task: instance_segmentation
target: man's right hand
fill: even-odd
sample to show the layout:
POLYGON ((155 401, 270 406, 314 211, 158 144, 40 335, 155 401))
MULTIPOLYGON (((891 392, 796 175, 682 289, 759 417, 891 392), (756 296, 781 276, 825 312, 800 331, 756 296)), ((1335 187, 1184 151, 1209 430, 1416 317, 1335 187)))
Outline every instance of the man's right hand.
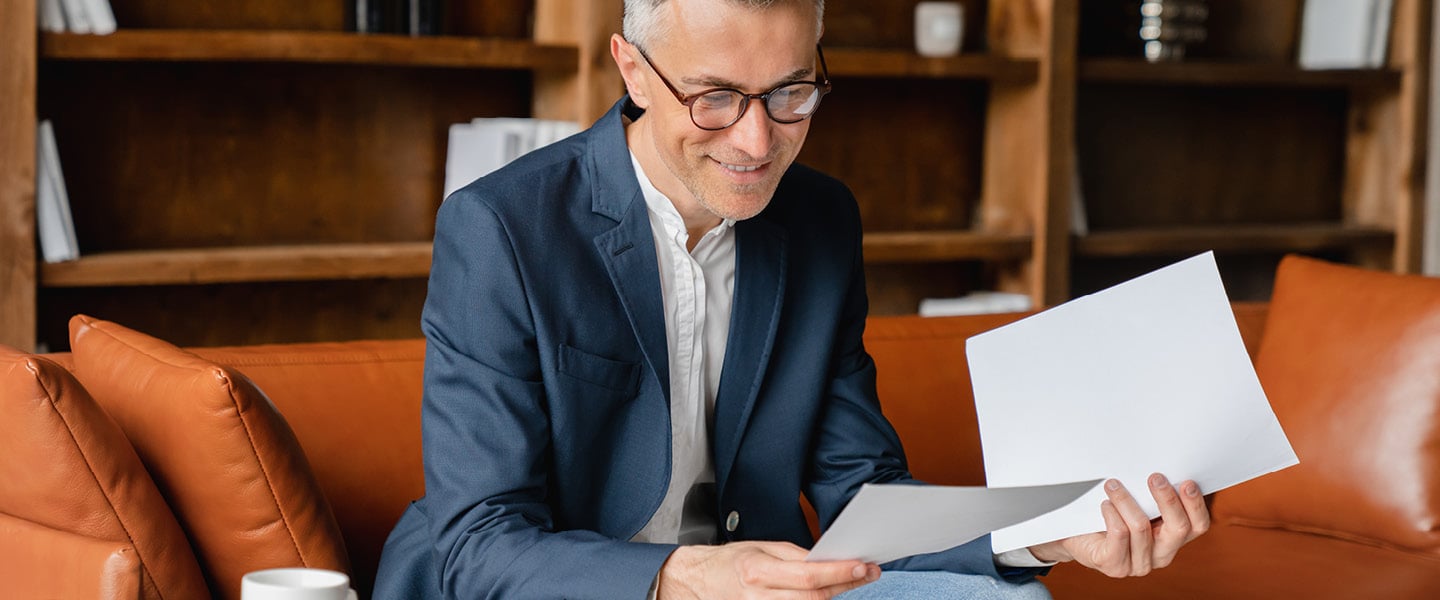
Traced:
POLYGON ((671 555, 660 571, 657 598, 661 600, 724 599, 737 598, 783 598, 824 600, 878 579, 881 571, 877 565, 854 560, 848 561, 804 562, 807 551, 790 543, 778 542, 735 542, 719 546, 682 546, 671 555))

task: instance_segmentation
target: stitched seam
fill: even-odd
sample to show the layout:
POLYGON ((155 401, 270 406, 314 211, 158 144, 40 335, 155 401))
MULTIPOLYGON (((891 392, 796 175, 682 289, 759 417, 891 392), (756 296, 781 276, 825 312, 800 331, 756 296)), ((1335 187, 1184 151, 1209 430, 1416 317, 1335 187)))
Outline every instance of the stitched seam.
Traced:
POLYGON ((1294 525, 1276 521, 1259 520, 1240 517, 1232 517, 1228 519, 1231 526, 1235 526, 1256 529, 1270 529, 1330 538, 1365 545, 1432 560, 1440 560, 1440 556, 1430 552, 1421 551, 1373 538, 1325 528, 1300 525, 1294 525))
POLYGON ((33 366, 27 365, 31 371, 37 375, 36 380, 45 392, 51 409, 64 425, 67 433, 77 451, 85 462, 87 467, 87 472, 106 502, 112 515, 114 515, 131 547, 136 549, 137 560, 140 564, 142 575, 161 598, 165 597, 159 586, 152 576, 144 553, 140 552, 140 546, 136 544, 135 538, 124 518, 117 509, 109 493, 101 483, 95 473, 96 469, 89 455, 78 441, 73 427, 63 412, 59 410, 55 403, 56 393, 47 386, 42 378, 38 377, 37 371, 33 366))
POLYGON ((234 377, 222 368, 218 369, 225 376, 228 395, 250 443, 250 449, 261 472, 286 532, 303 566, 309 567, 309 563, 301 551, 289 518, 286 514, 276 492, 268 470, 260 456, 252 431, 245 414, 240 408, 236 395, 234 377))

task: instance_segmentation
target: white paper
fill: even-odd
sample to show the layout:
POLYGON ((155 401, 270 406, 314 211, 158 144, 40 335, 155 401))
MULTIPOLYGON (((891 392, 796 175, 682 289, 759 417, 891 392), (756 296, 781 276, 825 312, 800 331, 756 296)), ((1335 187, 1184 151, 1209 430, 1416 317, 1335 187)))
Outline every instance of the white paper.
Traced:
POLYGON ((806 561, 847 560, 856 559, 868 562, 883 563, 914 555, 943 551, 969 542, 998 528, 1017 523, 1054 510, 1071 502, 1099 484, 1100 479, 1036 487, 1000 488, 889 484, 865 484, 826 531, 807 556, 806 561))
MULTIPOLYGON (((1299 463, 1261 388, 1245 349, 1212 254, 1206 253, 968 340, 967 349, 988 484, 994 486, 1022 486, 1100 478, 1118 478, 1152 518, 1160 515, 1146 483, 1150 473, 1163 472, 1174 484, 1192 478, 1206 494, 1299 463)), ((1105 491, 1097 487, 1076 503, 1039 518, 993 533, 993 550, 1000 552, 1105 529, 1100 510, 1105 491)))

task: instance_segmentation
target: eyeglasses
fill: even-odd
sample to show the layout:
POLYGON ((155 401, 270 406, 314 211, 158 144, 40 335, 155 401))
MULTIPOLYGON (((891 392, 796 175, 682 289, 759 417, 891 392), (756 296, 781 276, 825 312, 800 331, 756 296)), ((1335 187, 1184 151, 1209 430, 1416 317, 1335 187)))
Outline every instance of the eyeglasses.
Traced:
POLYGON ((821 68, 820 78, 815 81, 803 81, 787 83, 761 94, 749 94, 733 88, 712 88, 688 95, 682 93, 661 73, 647 54, 636 45, 637 50, 679 102, 689 109, 692 122, 701 129, 709 131, 723 130, 742 119, 752 100, 760 100, 769 118, 781 124, 797 123, 811 117, 817 110, 821 99, 832 90, 822 50, 817 43, 817 52, 821 68))

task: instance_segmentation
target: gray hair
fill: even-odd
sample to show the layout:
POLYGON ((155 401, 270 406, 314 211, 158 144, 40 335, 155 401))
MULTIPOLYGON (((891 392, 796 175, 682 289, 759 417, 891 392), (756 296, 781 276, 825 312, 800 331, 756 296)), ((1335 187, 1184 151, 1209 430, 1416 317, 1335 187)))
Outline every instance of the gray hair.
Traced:
MULTIPOLYGON (((631 43, 641 48, 650 48, 650 43, 667 33, 668 26, 659 16, 659 8, 668 0, 624 0, 624 13, 622 31, 623 37, 631 43)), ((801 0, 726 0, 756 10, 768 8, 778 3, 801 0)), ((816 32, 817 38, 823 30, 824 0, 813 0, 817 11, 816 22, 816 32)))

